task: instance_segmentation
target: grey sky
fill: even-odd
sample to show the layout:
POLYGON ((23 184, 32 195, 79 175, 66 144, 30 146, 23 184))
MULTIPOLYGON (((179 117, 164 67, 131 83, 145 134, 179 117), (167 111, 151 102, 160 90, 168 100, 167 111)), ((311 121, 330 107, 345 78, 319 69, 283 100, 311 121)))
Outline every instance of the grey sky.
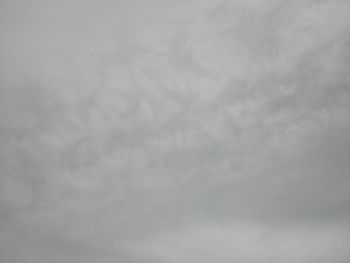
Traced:
POLYGON ((350 2, 338 0, 239 0, 132 0, 70 1, 0 0, 0 263, 185 263, 280 263, 346 263, 350 261, 350 103, 350 2))

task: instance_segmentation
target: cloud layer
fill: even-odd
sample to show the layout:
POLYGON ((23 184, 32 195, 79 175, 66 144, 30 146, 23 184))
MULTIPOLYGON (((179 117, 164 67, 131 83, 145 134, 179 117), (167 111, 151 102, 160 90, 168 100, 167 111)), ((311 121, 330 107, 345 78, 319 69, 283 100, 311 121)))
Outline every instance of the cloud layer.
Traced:
POLYGON ((166 0, 71 1, 3 0, 0 4, 1 15, 0 76, 0 262, 9 263, 65 262, 70 263, 137 263, 141 262, 178 263, 234 262, 245 263, 285 262, 318 263, 345 263, 349 261, 350 229, 350 71, 350 3, 346 1, 292 1, 270 0, 266 1, 166 0))

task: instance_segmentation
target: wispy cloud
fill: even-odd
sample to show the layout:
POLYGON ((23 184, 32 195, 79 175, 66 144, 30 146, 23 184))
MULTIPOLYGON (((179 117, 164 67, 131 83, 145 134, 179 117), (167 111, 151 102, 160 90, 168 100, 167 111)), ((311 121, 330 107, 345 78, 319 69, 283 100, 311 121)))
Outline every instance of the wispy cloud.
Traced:
POLYGON ((0 261, 5 263, 72 262, 249 262, 299 262, 344 263, 348 261, 350 202, 350 132, 349 48, 350 4, 346 1, 219 1, 213 0, 169 1, 41 1, 1 1, 0 86, 0 261))

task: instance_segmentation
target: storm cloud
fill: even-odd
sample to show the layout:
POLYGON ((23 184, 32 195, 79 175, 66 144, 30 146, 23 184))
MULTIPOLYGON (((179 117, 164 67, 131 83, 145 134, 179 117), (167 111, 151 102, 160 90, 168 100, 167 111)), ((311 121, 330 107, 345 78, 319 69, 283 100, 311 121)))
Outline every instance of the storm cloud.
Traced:
POLYGON ((0 263, 142 263, 207 263, 211 262, 234 263, 345 263, 350 261, 350 32, 350 2, 338 0, 226 0, 115 0, 87 1, 0 0, 0 263))

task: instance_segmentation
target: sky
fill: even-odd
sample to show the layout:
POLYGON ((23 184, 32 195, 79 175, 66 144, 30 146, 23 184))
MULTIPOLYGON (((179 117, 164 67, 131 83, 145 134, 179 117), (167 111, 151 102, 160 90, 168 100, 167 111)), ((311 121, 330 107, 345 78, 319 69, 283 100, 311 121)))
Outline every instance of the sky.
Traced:
POLYGON ((350 102, 350 2, 345 0, 95 0, 0 0, 0 263, 245 263, 350 263, 350 102))

